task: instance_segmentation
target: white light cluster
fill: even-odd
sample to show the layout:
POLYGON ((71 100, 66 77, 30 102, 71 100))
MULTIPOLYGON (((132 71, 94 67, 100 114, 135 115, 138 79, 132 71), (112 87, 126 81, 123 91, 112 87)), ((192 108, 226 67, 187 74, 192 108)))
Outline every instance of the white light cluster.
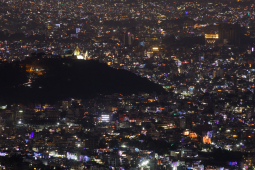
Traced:
POLYGON ((67 159, 77 160, 77 155, 67 152, 67 159))
POLYGON ((101 118, 102 116, 102 121, 105 122, 109 122, 110 118, 109 115, 102 115, 101 118))
POLYGON ((141 166, 146 166, 149 162, 149 160, 147 160, 143 161, 140 165, 141 166))

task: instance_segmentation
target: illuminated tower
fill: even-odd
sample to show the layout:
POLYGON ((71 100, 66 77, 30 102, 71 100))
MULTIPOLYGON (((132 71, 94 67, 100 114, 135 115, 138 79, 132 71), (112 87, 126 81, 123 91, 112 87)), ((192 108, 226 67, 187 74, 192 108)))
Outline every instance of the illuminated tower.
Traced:
POLYGON ((88 58, 88 50, 86 50, 84 57, 85 60, 89 59, 88 58))
POLYGON ((77 45, 75 51, 74 49, 74 54, 75 56, 79 56, 80 55, 80 51, 78 46, 77 45))

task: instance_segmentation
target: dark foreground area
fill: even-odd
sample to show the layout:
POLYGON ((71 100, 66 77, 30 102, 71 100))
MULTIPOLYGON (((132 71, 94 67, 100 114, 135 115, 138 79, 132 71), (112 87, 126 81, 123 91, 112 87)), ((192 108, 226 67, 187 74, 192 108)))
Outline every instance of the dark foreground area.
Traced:
POLYGON ((31 58, 24 61, 7 64, 0 64, 1 94, 0 101, 10 103, 28 103, 33 102, 51 103, 70 97, 83 99, 92 97, 98 94, 107 94, 120 93, 126 95, 136 94, 140 92, 152 93, 153 92, 160 94, 165 92, 161 86, 149 81, 145 78, 142 78, 132 73, 125 70, 120 70, 114 69, 103 63, 99 63, 98 61, 92 60, 85 61, 59 58, 31 58), (27 87, 25 86, 29 79, 30 77, 31 83, 27 87))

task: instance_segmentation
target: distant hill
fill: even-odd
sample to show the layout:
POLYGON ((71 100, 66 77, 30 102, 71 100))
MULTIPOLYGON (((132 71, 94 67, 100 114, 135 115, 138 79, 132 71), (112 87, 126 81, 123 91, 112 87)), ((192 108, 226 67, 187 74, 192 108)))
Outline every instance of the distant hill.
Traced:
POLYGON ((118 70, 110 67, 106 64, 93 60, 76 60, 68 59, 46 58, 31 58, 19 63, 4 64, 0 65, 0 79, 5 82, 0 84, 1 92, 0 101, 5 101, 9 103, 28 103, 32 102, 53 103, 57 101, 71 97, 84 99, 93 97, 98 94, 109 94, 118 93, 126 95, 135 94, 142 92, 150 93, 155 92, 158 94, 166 93, 164 89, 159 85, 125 70, 118 70), (43 69, 44 74, 35 77, 37 77, 30 87, 24 87, 22 84, 28 81, 26 69, 32 66, 35 71, 36 68, 43 69))

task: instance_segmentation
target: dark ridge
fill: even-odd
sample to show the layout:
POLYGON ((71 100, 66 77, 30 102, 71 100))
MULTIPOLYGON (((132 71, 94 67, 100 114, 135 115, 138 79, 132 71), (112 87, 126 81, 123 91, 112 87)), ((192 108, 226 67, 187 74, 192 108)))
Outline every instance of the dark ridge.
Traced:
POLYGON ((82 99, 91 98, 99 94, 108 94, 119 93, 125 95, 137 94, 140 92, 152 93, 154 92, 158 94, 166 93, 164 89, 159 85, 125 70, 118 70, 110 67, 106 64, 93 60, 82 60, 64 59, 56 58, 39 58, 33 57, 19 63, 4 64, 0 65, 0 78, 4 83, 0 85, 3 94, 0 97, 0 101, 9 103, 29 103, 34 102, 49 103, 53 103, 63 99, 69 98, 69 97, 82 99), (37 77, 30 87, 24 87, 23 84, 28 80, 25 68, 32 65, 35 68, 43 68, 46 73, 37 77))

